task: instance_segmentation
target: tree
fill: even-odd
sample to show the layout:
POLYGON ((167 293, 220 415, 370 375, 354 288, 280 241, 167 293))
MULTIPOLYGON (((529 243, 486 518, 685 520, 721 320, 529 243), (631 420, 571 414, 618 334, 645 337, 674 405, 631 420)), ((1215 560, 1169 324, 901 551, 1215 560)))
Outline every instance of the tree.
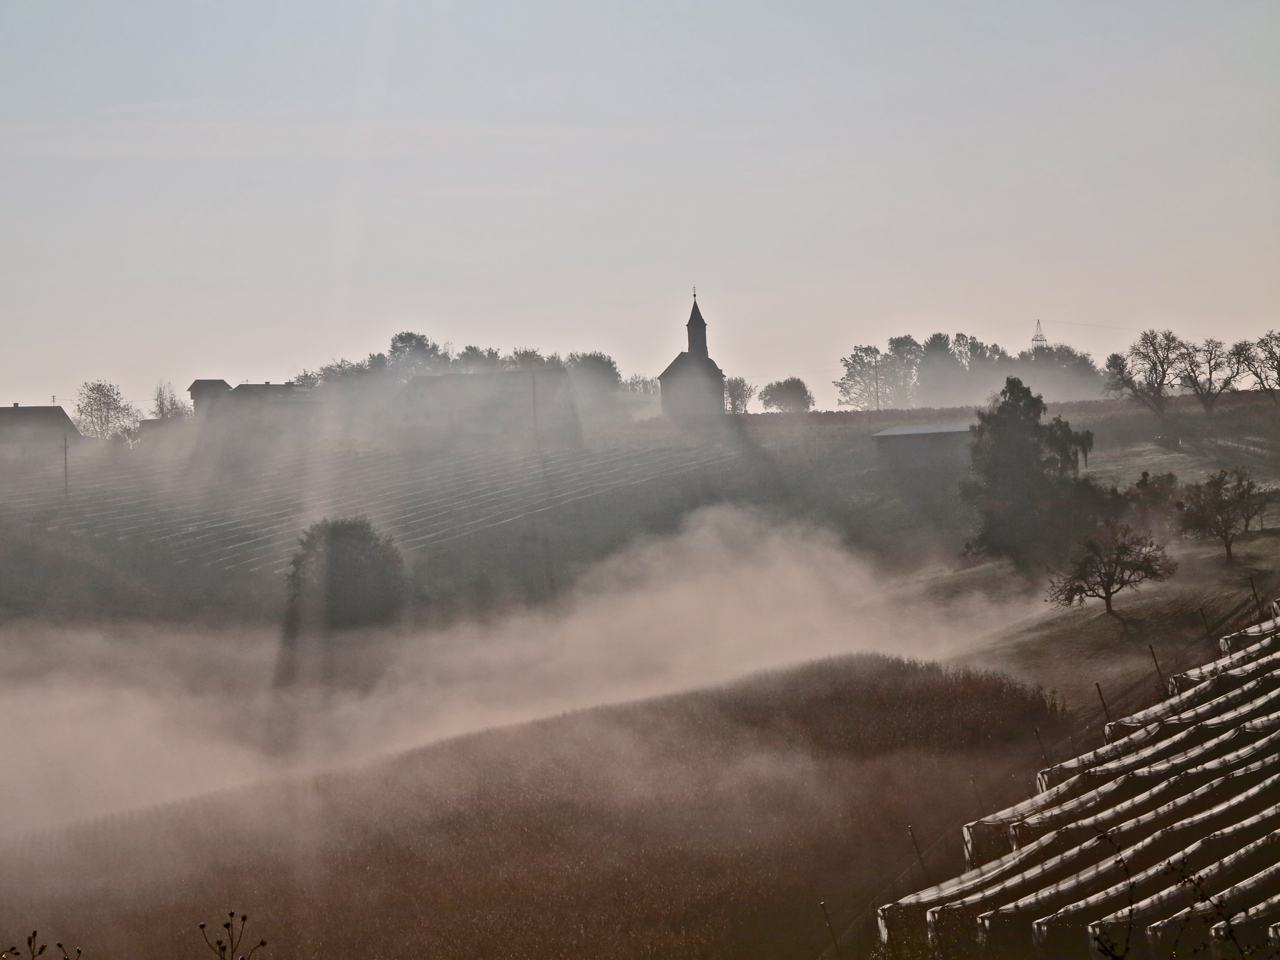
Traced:
POLYGON ((1246 468, 1236 467, 1231 470, 1233 486, 1241 503, 1241 512, 1244 522, 1243 532, 1249 532, 1253 519, 1259 520, 1259 529, 1262 529, 1263 518, 1277 492, 1270 485, 1256 482, 1246 468))
POLYGON ((1275 403, 1280 403, 1280 333, 1269 331, 1255 342, 1241 341, 1233 347, 1231 353, 1236 363, 1253 378, 1255 385, 1261 390, 1275 403))
POLYGON ((1039 345, 1019 353, 1010 366, 1011 374, 1019 377, 1025 383, 1031 383, 1049 400, 1091 399, 1100 396, 1106 384, 1106 379, 1089 354, 1081 352, 1066 344, 1039 345))
POLYGON ((156 387, 153 396, 152 418, 163 420, 183 420, 191 417, 193 413, 191 404, 179 397, 170 382, 159 382, 156 387))
POLYGON ((923 342, 917 372, 917 399, 923 407, 946 407, 954 404, 963 391, 963 382, 965 378, 965 368, 953 349, 951 336, 941 333, 934 333, 923 342))
POLYGON ((725 380, 725 401, 728 412, 732 414, 743 414, 747 412, 748 405, 757 392, 757 388, 741 377, 730 377, 725 380))
POLYGON ((1127 525, 1111 520, 1104 520, 1098 533, 1083 540, 1079 552, 1064 569, 1050 579, 1047 599, 1059 606, 1068 607, 1090 598, 1103 599, 1107 614, 1113 614, 1113 597, 1122 590, 1133 588, 1146 581, 1164 581, 1176 572, 1178 565, 1150 535, 1137 532, 1127 525))
POLYGON ((973 428, 970 453, 973 476, 961 483, 961 495, 978 509, 979 532, 969 546, 978 552, 1009 559, 1026 572, 1056 563, 1079 538, 1081 530, 1092 529, 1102 519, 1120 511, 1119 495, 1078 476, 1080 460, 1093 447, 1093 433, 1072 431, 1069 423, 1056 416, 1049 424, 1041 423, 1047 408, 1043 400, 1017 378, 1011 377, 987 410, 978 412, 979 423, 973 428))
POLYGON ((1139 338, 1124 355, 1116 353, 1109 356, 1106 365, 1108 391, 1130 398, 1144 405, 1163 421, 1170 389, 1177 384, 1180 376, 1178 364, 1187 346, 1169 330, 1159 331, 1153 329, 1142 332, 1139 338))
POLYGON ((503 366, 510 370, 540 370, 554 368, 562 368, 564 365, 559 355, 554 353, 544 357, 538 349, 526 347, 514 348, 512 353, 502 358, 503 366))
POLYGON ((141 416, 140 412, 124 398, 120 386, 103 381, 91 381, 84 383, 78 388, 74 419, 78 429, 86 436, 102 439, 130 439, 136 432, 141 416))
POLYGON ((1241 357, 1233 350, 1228 350, 1221 341, 1208 337, 1200 346, 1186 341, 1175 358, 1175 369, 1179 382, 1194 394, 1207 415, 1212 415, 1217 402, 1223 393, 1234 388, 1244 369, 1241 357))
POLYGON ((303 653, 299 641, 306 634, 316 634, 329 640, 319 645, 321 656, 320 675, 327 681, 334 682, 337 650, 332 638, 357 628, 383 626, 394 622, 402 611, 408 591, 401 554, 390 536, 381 536, 367 517, 356 516, 316 522, 303 533, 286 575, 287 598, 281 655, 276 678, 277 685, 287 685, 297 678, 303 653))
POLYGON ((456 367, 463 373, 495 372, 501 369, 501 358, 498 350, 492 348, 484 349, 474 345, 468 345, 457 355, 454 361, 456 367))
POLYGON ((1239 467, 1230 470, 1222 469, 1208 476, 1203 482, 1187 484, 1183 490, 1183 528, 1194 535, 1219 539, 1223 544, 1227 559, 1233 560, 1232 551, 1234 540, 1242 533, 1247 531, 1251 520, 1261 515, 1274 494, 1270 489, 1257 484, 1246 469, 1239 467))
POLYGON ((765 409, 773 409, 789 413, 805 412, 812 408, 815 399, 803 381, 797 377, 791 377, 784 380, 770 383, 760 391, 760 399, 765 409))
POLYGON ((634 374, 623 382, 622 389, 627 392, 636 394, 657 396, 660 392, 660 385, 657 377, 648 377, 638 374, 634 374))
POLYGON ((622 378, 615 361, 609 356, 601 352, 579 353, 568 354, 565 364, 574 380, 575 386, 597 393, 615 393, 622 388, 622 378))
POLYGON ((1127 516, 1140 532, 1167 535, 1172 532, 1170 521, 1182 504, 1178 499, 1181 489, 1176 475, 1171 472, 1161 475, 1152 476, 1148 471, 1143 471, 1140 478, 1125 491, 1123 495, 1128 507, 1127 516))

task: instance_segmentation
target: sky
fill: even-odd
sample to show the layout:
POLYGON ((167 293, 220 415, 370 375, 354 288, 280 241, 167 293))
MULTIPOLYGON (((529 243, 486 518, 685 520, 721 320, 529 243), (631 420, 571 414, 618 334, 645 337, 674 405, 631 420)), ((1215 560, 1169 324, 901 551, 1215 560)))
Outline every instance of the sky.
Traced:
POLYGON ((0 2, 0 403, 72 402, 81 381, 107 378, 142 406, 161 379, 183 389, 194 378, 279 381, 339 357, 360 358, 406 328, 452 344, 609 352, 625 374, 657 375, 683 346, 692 286, 697 286, 712 355, 727 372, 760 383, 798 374, 830 408, 841 355, 896 334, 964 331, 1016 351, 1028 345, 1038 318, 1050 338, 1106 357, 1151 325, 1231 341, 1280 327, 1280 3, 1270 2, 852 2, 324 2, 55 3, 0 2))

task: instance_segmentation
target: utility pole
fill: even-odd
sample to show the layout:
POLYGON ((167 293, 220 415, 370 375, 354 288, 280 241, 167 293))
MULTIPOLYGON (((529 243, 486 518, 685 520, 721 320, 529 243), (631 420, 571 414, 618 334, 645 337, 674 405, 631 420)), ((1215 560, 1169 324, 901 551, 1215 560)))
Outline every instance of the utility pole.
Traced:
POLYGON ((877 413, 880 409, 879 378, 878 372, 880 356, 878 354, 873 361, 873 365, 876 405, 877 413))

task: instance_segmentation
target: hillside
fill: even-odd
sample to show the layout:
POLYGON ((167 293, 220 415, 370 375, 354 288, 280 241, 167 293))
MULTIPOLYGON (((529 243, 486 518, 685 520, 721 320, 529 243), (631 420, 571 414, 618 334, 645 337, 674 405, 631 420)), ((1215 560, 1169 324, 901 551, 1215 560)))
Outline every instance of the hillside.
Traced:
MULTIPOLYGON (((582 713, 456 739, 353 769, 152 809, 26 839, 4 851, 0 931, 32 925, 90 949, 92 956, 168 957, 192 947, 194 924, 233 906, 254 918, 253 932, 271 941, 270 957, 293 958, 327 953, 435 957, 812 957, 825 937, 818 900, 832 902, 838 921, 873 897, 913 857, 908 823, 924 843, 974 811, 974 789, 991 802, 1011 798, 1035 765, 1028 727, 1054 728, 1055 709, 1035 692, 999 678, 876 656, 852 656, 755 677, 727 687, 582 713)), ((930 851, 938 866, 957 863, 957 849, 930 851)))

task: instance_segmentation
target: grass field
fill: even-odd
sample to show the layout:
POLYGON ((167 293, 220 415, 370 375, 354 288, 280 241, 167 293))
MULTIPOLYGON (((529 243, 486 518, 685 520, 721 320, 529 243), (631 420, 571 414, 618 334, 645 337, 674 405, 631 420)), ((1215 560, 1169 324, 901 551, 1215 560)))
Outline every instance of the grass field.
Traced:
MULTIPOLYGON (((6 852, 0 930, 33 922, 63 940, 92 946, 93 956, 169 957, 192 946, 193 923, 233 905, 255 917, 254 931, 274 943, 268 956, 597 957, 813 957, 826 936, 818 901, 831 903, 835 922, 845 924, 915 858, 907 825, 925 845, 977 809, 971 774, 984 801, 993 805, 1019 791, 1035 765, 1031 726, 1053 727, 1058 720, 1043 696, 1000 678, 874 656, 855 656, 756 677, 726 688, 591 711, 442 743, 360 769, 157 809, 28 840, 6 852)), ((930 870, 953 870, 958 851, 940 846, 927 852, 930 870)))

